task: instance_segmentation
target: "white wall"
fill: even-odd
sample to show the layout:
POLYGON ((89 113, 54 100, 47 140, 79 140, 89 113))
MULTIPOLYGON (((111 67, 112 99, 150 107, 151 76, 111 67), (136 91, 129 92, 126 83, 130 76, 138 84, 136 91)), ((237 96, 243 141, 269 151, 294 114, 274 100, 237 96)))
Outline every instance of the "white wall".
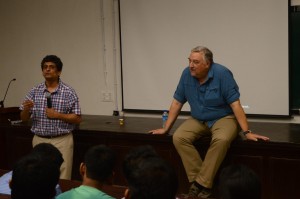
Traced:
POLYGON ((5 107, 15 106, 19 106, 23 98, 30 88, 43 81, 40 67, 40 63, 43 57, 48 54, 55 54, 61 58, 64 64, 61 79, 74 88, 79 96, 83 114, 104 115, 111 115, 117 104, 121 108, 120 73, 120 64, 118 60, 117 65, 117 75, 118 99, 114 100, 115 75, 113 57, 113 34, 112 30, 113 4, 117 0, 103 0, 103 14, 101 11, 101 0, 24 0, 0 0, 0 69, 0 98, 2 101, 8 82, 15 77, 17 80, 11 84, 10 88, 5 101, 5 107), (113 102, 102 102, 102 91, 108 91, 113 93, 113 102), (105 34, 105 42, 106 52, 104 58, 104 51, 103 34, 101 28, 102 21, 104 22, 105 34), (101 13, 105 17, 102 20, 101 13))
MULTIPOLYGON (((169 104, 183 69, 189 64, 187 58, 191 49, 197 45, 203 45, 209 47, 214 54, 214 61, 226 66, 232 71, 241 93, 241 102, 247 114, 272 115, 289 115, 289 79, 288 10, 288 1, 276 0, 253 0, 249 1, 233 0, 216 0, 212 1, 200 0, 175 0, 120 0, 122 51, 123 85, 124 93, 124 108, 128 109, 157 110, 164 110, 169 104), (273 84, 280 79, 280 84, 276 84, 276 90, 273 84), (138 70, 140 75, 134 75, 138 70), (273 56, 277 54, 281 56, 273 56)), ((190 107, 186 105, 182 110, 189 111, 190 107)))
MULTIPOLYGON (((117 37, 116 62, 117 72, 114 71, 113 26, 113 5, 117 3, 117 0, 103 0, 103 14, 101 11, 100 0, 0 0, 0 101, 4 96, 8 82, 15 77, 17 80, 11 84, 10 88, 5 101, 5 107, 19 106, 26 93, 35 85, 43 81, 40 66, 41 59, 48 54, 55 54, 62 58, 64 65, 62 76, 62 80, 72 86, 77 92, 79 96, 83 114, 98 115, 111 115, 116 108, 121 109, 120 62, 119 41, 117 37), (102 102, 102 91, 110 91, 113 95, 113 102, 102 102), (102 40, 103 36, 101 28, 101 13, 104 17, 105 37, 105 42, 106 52, 103 51, 104 44, 102 40), (117 87, 117 99, 114 91, 117 87)), ((262 120, 268 121, 300 123, 299 117, 286 120, 262 120)), ((151 115, 143 114, 138 114, 139 116, 147 117, 151 115)), ((137 114, 133 114, 126 113, 127 116, 137 116, 137 114)), ((118 22, 114 27, 118 27, 118 22)), ((118 29, 116 30, 117 35, 118 37, 118 29)))
POLYGON ((300 0, 291 0, 291 5, 294 6, 300 6, 300 0))

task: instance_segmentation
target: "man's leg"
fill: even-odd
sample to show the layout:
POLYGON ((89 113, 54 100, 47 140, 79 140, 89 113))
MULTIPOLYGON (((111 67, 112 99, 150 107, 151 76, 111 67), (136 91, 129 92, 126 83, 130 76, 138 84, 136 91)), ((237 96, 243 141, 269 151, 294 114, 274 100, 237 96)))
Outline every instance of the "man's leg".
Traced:
POLYGON ((214 177, 226 155, 231 143, 236 137, 240 129, 239 125, 234 116, 227 116, 220 119, 211 127, 212 139, 208 150, 199 172, 195 179, 198 183, 207 188, 211 188, 213 184, 214 177))
POLYGON ((202 164, 202 160, 196 148, 194 147, 193 142, 198 139, 202 136, 210 133, 209 129, 206 125, 199 121, 193 118, 190 118, 185 121, 180 126, 175 132, 173 136, 173 143, 177 151, 180 156, 186 172, 189 182, 194 182, 195 178, 199 172, 202 164))
POLYGON ((62 154, 64 161, 61 166, 60 171, 61 172, 60 177, 62 179, 71 179, 72 170, 73 158, 73 148, 74 144, 73 139, 73 134, 71 133, 67 134, 67 135, 55 138, 47 139, 49 138, 42 138, 35 135, 32 142, 33 146, 33 147, 38 144, 41 143, 49 143, 55 146, 62 154))
POLYGON ((61 166, 60 171, 61 171, 60 178, 62 179, 66 179, 70 180, 71 178, 72 173, 73 155, 73 150, 74 144, 73 139, 73 135, 74 134, 70 133, 64 136, 55 138, 51 140, 51 144, 52 144, 59 149, 59 150, 62 154, 64 161, 61 166))

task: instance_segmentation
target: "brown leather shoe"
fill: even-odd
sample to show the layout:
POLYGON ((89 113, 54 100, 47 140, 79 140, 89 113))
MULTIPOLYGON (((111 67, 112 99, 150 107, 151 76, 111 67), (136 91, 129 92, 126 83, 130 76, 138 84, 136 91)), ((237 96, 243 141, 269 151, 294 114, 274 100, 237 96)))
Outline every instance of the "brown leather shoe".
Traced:
POLYGON ((195 196, 188 196, 188 194, 181 194, 177 195, 176 199, 203 199, 201 197, 195 196))
POLYGON ((203 188, 198 195, 199 197, 204 198, 208 198, 212 196, 212 190, 208 188, 203 188))
POLYGON ((189 191, 187 195, 193 197, 197 197, 202 190, 203 189, 198 188, 194 183, 190 186, 189 191))

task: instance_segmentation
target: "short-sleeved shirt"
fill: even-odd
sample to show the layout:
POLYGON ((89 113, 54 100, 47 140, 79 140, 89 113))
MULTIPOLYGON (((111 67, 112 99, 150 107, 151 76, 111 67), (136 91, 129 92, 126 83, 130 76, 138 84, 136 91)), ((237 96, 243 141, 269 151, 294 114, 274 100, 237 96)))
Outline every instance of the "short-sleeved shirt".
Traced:
POLYGON ((110 196, 103 192, 98 189, 88 186, 82 185, 80 186, 72 189, 63 193, 56 197, 56 199, 115 199, 115 198, 110 196))
POLYGON ((238 100, 240 96, 239 89, 238 85, 234 79, 232 72, 226 67, 216 63, 213 63, 210 68, 208 73, 207 80, 202 84, 199 83, 198 79, 192 76, 189 70, 189 67, 186 67, 183 72, 176 90, 173 97, 178 101, 183 104, 188 101, 191 109, 191 115, 192 117, 207 123, 210 128, 218 119, 233 114, 230 104, 238 100))
MULTIPOLYGON (((42 83, 31 89, 29 93, 26 96, 24 100, 30 100, 34 102, 34 107, 30 110, 32 121, 32 126, 31 130, 34 134, 44 136, 54 136, 66 134, 72 131, 77 126, 74 124, 68 123, 59 119, 55 119, 49 118, 46 115, 47 100, 46 96, 47 90, 45 83, 42 83)), ((51 93, 52 108, 60 113, 68 114, 73 113, 81 116, 81 112, 79 104, 79 100, 75 90, 68 85, 59 80, 59 84, 56 90, 51 93)), ((23 105, 21 105, 20 110, 24 109, 23 105)))

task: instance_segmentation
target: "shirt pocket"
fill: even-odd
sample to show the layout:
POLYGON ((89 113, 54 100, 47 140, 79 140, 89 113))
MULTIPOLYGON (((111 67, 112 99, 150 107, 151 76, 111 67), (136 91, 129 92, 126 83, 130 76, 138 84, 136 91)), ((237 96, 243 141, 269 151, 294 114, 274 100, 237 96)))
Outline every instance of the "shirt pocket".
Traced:
POLYGON ((59 112, 62 113, 69 113, 70 111, 70 107, 68 101, 69 100, 64 99, 66 100, 62 99, 59 99, 58 102, 58 107, 57 107, 59 112))
POLYGON ((205 106, 212 107, 216 107, 223 106, 225 102, 224 101, 220 91, 220 88, 218 87, 214 87, 212 88, 208 88, 206 92, 205 99, 205 106))

